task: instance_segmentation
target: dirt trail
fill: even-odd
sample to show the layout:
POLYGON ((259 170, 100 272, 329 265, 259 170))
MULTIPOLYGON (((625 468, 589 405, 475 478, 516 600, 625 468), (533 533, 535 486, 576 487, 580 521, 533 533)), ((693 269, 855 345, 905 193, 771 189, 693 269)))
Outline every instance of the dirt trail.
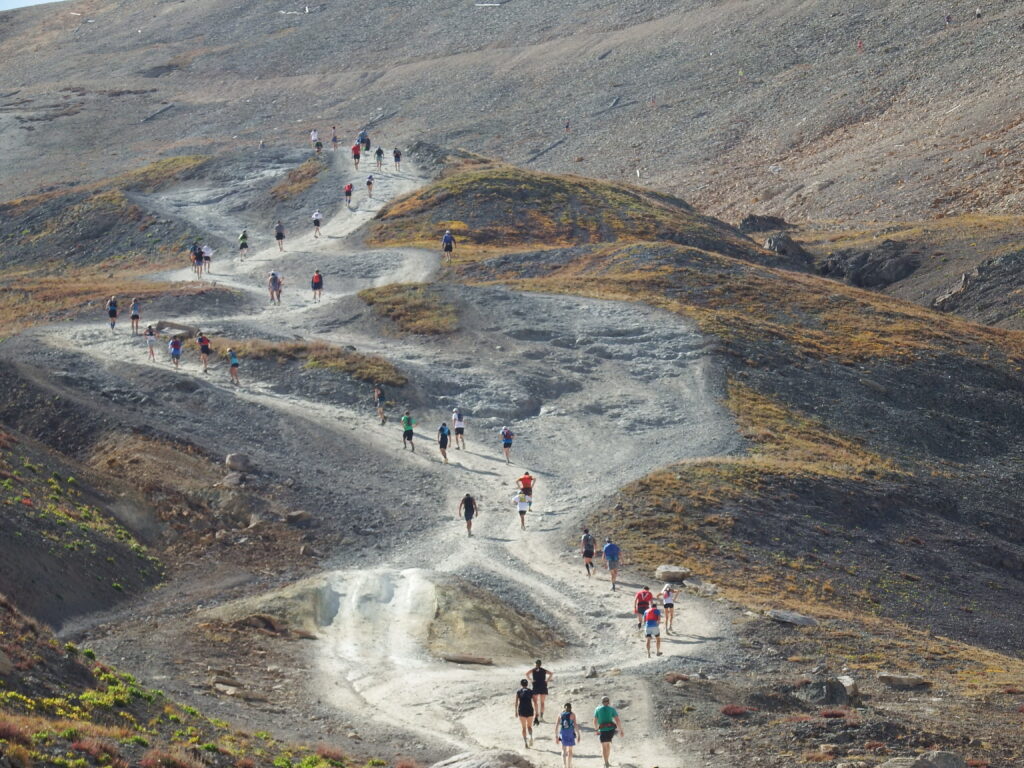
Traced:
MULTIPOLYGON (((494 649, 494 666, 466 666, 440 661, 429 649, 439 590, 468 582, 489 596, 471 606, 476 612, 530 615, 557 635, 565 646, 544 664, 555 673, 544 721, 537 729, 533 755, 546 764, 557 759, 552 723, 564 700, 572 700, 586 731, 577 757, 599 759, 600 750, 589 716, 605 692, 621 710, 626 736, 615 741, 614 765, 688 766, 698 762, 658 726, 647 682, 660 672, 716 655, 730 639, 727 623, 713 603, 685 597, 678 606, 675 634, 663 637, 664 657, 648 659, 629 611, 640 579, 627 573, 618 591, 611 591, 604 571, 588 580, 577 553, 565 544, 578 538, 580 521, 592 506, 630 481, 675 460, 735 451, 738 443, 729 417, 719 404, 721 385, 702 338, 680 317, 635 304, 518 293, 501 288, 466 288, 460 319, 463 330, 452 339, 382 338, 350 328, 332 315, 332 306, 364 286, 432 278, 438 270, 438 255, 409 249, 349 250, 343 242, 385 202, 426 181, 410 167, 404 174, 380 174, 374 202, 327 213, 322 239, 292 232, 281 255, 270 237, 244 261, 235 254, 215 254, 212 280, 265 299, 263 280, 272 268, 287 278, 281 307, 254 302, 252 311, 213 318, 188 315, 172 319, 185 323, 241 326, 273 336, 285 333, 357 346, 391 357, 423 390, 436 392, 437 409, 421 416, 415 453, 402 450, 398 425, 369 428, 367 409, 330 403, 245 379, 243 388, 232 390, 221 362, 206 377, 193 362, 175 374, 236 395, 241 408, 253 403, 298 427, 310 420, 323 430, 390 457, 391 466, 361 475, 369 486, 405 474, 433 477, 446 496, 431 499, 410 483, 411 512, 434 520, 423 537, 383 553, 376 568, 332 571, 327 579, 341 606, 317 646, 313 687, 369 740, 413 735, 419 748, 459 751, 481 747, 523 748, 512 711, 513 691, 534 657, 508 653, 508 641, 485 621, 460 629, 473 648, 494 649), (451 465, 441 464, 433 438, 455 402, 467 413, 467 450, 449 450, 451 465), (521 531, 511 500, 515 479, 526 468, 539 478, 526 531, 521 531), (459 498, 471 491, 482 507, 471 539, 456 512, 459 498), (329 275, 323 304, 311 304, 306 282, 314 267, 329 275), (497 431, 506 422, 517 432, 511 467, 501 459, 497 431), (584 677, 593 664, 600 676, 584 677)), ((125 359, 167 370, 167 362, 144 363, 141 339, 94 324, 56 328, 44 337, 48 344, 102 361, 111 375, 119 375, 125 359)), ((183 215, 209 191, 185 190, 155 201, 183 215)), ((189 280, 188 268, 160 277, 189 280)), ((288 456, 300 473, 305 454, 288 456)))

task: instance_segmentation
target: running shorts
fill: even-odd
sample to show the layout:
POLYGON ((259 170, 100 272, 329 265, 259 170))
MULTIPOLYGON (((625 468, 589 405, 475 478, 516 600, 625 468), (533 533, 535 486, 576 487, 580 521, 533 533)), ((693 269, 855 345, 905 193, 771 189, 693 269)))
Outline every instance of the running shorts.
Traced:
POLYGON ((414 431, 410 429, 408 430, 404 430, 403 435, 403 440, 412 440, 414 436, 414 431))
POLYGON ((616 728, 614 727, 605 730, 599 731, 599 741, 603 743, 606 742, 611 742, 616 732, 616 728))
POLYGON ((645 628, 645 637, 656 637, 660 636, 660 626, 649 626, 645 628))
POLYGON ((464 428, 462 427, 456 427, 455 430, 455 435, 464 435, 464 428))
POLYGON ((588 559, 592 559, 594 555, 594 551, 592 550, 584 550, 582 554, 583 558, 588 559))

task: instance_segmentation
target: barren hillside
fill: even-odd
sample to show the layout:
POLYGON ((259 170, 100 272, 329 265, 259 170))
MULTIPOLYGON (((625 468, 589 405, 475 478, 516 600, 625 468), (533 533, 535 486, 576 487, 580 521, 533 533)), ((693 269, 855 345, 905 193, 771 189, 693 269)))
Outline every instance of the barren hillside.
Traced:
POLYGON ((533 167, 619 180, 638 178, 734 221, 750 210, 783 213, 793 218, 893 219, 976 210, 1019 211, 1019 8, 996 0, 972 4, 926 7, 908 0, 874 5, 828 0, 567 2, 508 0, 497 5, 437 1, 375 3, 372 9, 339 0, 290 4, 77 0, 0 14, 0 160, 6 168, 0 197, 9 198, 54 184, 111 175, 164 153, 295 142, 315 126, 327 135, 334 124, 347 141, 364 125, 387 147, 420 139, 462 146, 533 167))

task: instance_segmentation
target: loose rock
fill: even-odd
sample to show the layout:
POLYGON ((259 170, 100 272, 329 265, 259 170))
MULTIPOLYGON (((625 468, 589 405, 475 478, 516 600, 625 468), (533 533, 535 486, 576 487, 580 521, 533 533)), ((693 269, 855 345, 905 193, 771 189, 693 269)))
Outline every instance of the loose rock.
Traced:
POLYGON ((229 470, 244 473, 253 471, 254 467, 251 458, 246 454, 236 453, 226 455, 225 464, 229 470))
POLYGON ((655 574, 656 580, 663 582, 671 582, 680 583, 692 575, 692 570, 684 566, 663 564, 657 567, 655 574))
POLYGON ((777 609, 771 609, 765 614, 770 618, 778 622, 790 624, 798 626, 806 626, 811 627, 820 625, 818 621, 812 617, 808 616, 792 611, 777 609))
POLYGON ((931 682, 919 676, 909 675, 901 675, 883 672, 878 675, 879 680, 889 686, 901 690, 908 690, 932 686, 931 682))

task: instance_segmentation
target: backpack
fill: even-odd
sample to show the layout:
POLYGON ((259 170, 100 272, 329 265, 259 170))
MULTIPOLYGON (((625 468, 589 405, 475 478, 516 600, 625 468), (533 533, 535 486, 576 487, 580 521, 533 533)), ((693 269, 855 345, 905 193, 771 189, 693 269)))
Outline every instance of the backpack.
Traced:
POLYGON ((559 725, 560 729, 564 731, 573 730, 573 723, 571 713, 567 712, 563 712, 560 717, 559 725))
POLYGON ((586 532, 581 538, 583 544, 585 549, 590 550, 594 550, 594 544, 595 540, 592 534, 586 532))
POLYGON ((510 440, 513 438, 513 434, 510 430, 506 428, 501 431, 501 437, 505 440, 510 440))

